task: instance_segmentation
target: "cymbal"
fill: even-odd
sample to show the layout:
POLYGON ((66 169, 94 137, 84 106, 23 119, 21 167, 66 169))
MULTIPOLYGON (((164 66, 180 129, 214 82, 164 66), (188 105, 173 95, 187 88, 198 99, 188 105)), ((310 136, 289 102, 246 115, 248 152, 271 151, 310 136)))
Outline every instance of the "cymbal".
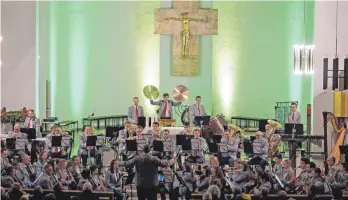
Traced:
POLYGON ((187 100, 189 95, 189 91, 187 87, 183 85, 180 85, 176 86, 173 90, 173 99, 177 101, 178 102, 183 102, 187 100))
POLYGON ((159 97, 159 91, 155 86, 151 85, 148 85, 143 88, 143 93, 145 97, 151 100, 155 100, 156 99, 159 97))

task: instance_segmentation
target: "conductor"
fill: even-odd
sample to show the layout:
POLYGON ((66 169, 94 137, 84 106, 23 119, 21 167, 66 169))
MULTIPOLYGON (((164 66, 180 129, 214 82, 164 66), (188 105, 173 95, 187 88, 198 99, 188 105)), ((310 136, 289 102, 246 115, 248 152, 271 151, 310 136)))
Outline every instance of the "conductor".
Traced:
POLYGON ((157 200, 157 187, 159 183, 158 180, 158 167, 167 167, 168 165, 166 161, 163 161, 154 156, 149 155, 150 149, 149 145, 145 145, 143 149, 144 154, 136 156, 130 160, 125 162, 125 167, 129 168, 135 167, 136 186, 138 198, 140 200, 157 200))

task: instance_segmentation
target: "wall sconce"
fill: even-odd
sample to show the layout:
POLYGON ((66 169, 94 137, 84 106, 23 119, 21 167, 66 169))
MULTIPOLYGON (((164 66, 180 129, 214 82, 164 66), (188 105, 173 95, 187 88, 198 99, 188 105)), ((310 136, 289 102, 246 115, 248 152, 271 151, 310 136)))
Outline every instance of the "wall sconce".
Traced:
POLYGON ((294 62, 293 71, 295 74, 302 75, 303 73, 306 74, 313 74, 314 72, 314 50, 315 46, 313 45, 307 45, 302 44, 298 45, 294 45, 294 62))

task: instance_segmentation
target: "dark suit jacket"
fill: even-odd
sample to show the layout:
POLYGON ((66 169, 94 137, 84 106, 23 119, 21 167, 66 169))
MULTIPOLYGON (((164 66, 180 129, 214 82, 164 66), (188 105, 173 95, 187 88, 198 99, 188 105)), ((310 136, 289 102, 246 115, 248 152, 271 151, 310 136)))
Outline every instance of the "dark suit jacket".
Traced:
POLYGON ((132 168, 135 164, 136 181, 136 185, 137 187, 146 188, 150 188, 158 186, 158 166, 165 167, 169 166, 168 165, 167 161, 163 161, 154 156, 152 156, 148 154, 143 154, 145 155, 138 155, 133 158, 125 163, 126 167, 132 168))

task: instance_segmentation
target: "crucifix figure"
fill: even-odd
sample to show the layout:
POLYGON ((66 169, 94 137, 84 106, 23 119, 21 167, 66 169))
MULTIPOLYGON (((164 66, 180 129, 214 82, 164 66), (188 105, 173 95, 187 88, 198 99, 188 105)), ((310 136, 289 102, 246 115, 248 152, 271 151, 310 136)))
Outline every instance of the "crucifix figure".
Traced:
POLYGON ((175 76, 199 76, 199 35, 212 35, 217 34, 217 23, 218 13, 216 9, 203 9, 199 8, 199 1, 194 0, 190 1, 173 0, 173 8, 161 8, 155 10, 155 34, 159 34, 172 35, 173 39, 173 51, 172 68, 171 73, 175 76))
POLYGON ((204 20, 205 19, 198 19, 190 18, 187 16, 188 14, 189 13, 185 12, 181 14, 182 16, 181 18, 169 17, 171 18, 166 18, 166 20, 181 21, 182 25, 182 29, 183 29, 181 33, 182 35, 182 56, 185 57, 187 56, 187 52, 190 38, 190 30, 189 25, 190 21, 206 23, 208 23, 208 18, 204 20))

